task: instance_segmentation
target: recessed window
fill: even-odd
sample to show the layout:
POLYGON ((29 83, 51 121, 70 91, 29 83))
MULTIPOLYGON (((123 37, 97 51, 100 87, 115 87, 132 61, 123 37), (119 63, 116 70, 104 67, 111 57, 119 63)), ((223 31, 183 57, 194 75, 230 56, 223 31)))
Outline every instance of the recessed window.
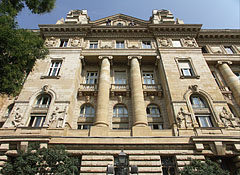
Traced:
POLYGON ((204 46, 201 48, 202 52, 203 53, 208 53, 206 46, 204 46))
POLYGON ((98 73, 96 72, 87 72, 86 80, 86 84, 97 84, 98 77, 98 73))
POLYGON ((83 105, 80 110, 80 117, 94 117, 95 115, 95 111, 93 107, 91 105, 87 104, 85 105, 83 105))
POLYGON ((125 46, 124 41, 116 41, 116 48, 123 48, 121 49, 125 48, 125 46))
POLYGON ((98 47, 98 41, 90 41, 90 43, 89 48, 92 49, 97 49, 98 47))
POLYGON ((207 108, 208 106, 206 104, 205 100, 202 100, 204 99, 197 95, 192 95, 190 98, 191 103, 193 108, 207 108))
POLYGON ((76 128, 80 130, 84 130, 91 129, 89 128, 94 125, 91 124, 78 124, 78 128, 76 128))
POLYGON ((67 47, 68 43, 68 40, 60 40, 60 47, 67 47))
POLYGON ((228 47, 226 46, 224 47, 227 54, 233 54, 234 53, 231 47, 230 46, 228 47))
POLYGON ((211 119, 209 115, 196 115, 196 117, 199 123, 200 127, 213 127, 213 125, 211 121, 211 119))
POLYGON ((161 160, 162 166, 163 175, 176 175, 176 162, 174 156, 161 156, 161 160))
POLYGON ((151 49, 152 48, 151 45, 151 41, 142 41, 142 48, 145 49, 151 49))
POLYGON ((46 116, 31 116, 31 118, 28 126, 31 127, 43 127, 43 125, 45 121, 46 116))
POLYGON ((155 105, 151 104, 153 105, 148 105, 146 109, 147 115, 149 117, 160 117, 161 115, 160 114, 160 110, 158 106, 156 105, 155 105))
POLYGON ((113 111, 113 117, 121 117, 119 118, 124 117, 128 117, 128 112, 126 107, 124 106, 126 105, 117 104, 119 105, 115 105, 113 111))
POLYGON ((38 108, 48 108, 51 102, 51 96, 48 94, 43 94, 41 95, 37 98, 37 99, 35 107, 38 108))
POLYGON ((61 68, 62 62, 63 61, 52 61, 51 64, 49 71, 48 76, 52 76, 55 77, 53 76, 58 76, 61 68))
POLYGON ((154 73, 152 72, 143 72, 143 84, 155 84, 154 75, 154 73))
POLYGON ((179 67, 182 75, 188 77, 194 76, 194 73, 190 63, 187 59, 186 61, 178 61, 179 67))
POLYGON ((159 124, 153 123, 155 124, 149 124, 148 126, 152 127, 151 128, 151 129, 156 130, 162 130, 163 128, 163 124, 159 124))
POLYGON ((114 84, 126 84, 126 72, 124 71, 115 71, 114 74, 114 84))
POLYGON ((180 40, 172 40, 172 43, 173 47, 182 47, 180 40))

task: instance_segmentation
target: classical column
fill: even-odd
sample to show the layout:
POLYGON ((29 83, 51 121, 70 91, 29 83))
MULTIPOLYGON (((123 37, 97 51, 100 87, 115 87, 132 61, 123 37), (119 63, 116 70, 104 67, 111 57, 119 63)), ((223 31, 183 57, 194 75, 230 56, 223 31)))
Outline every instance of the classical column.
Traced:
POLYGON ((98 92, 97 101, 97 105, 95 121, 94 125, 97 126, 103 126, 107 127, 109 126, 108 121, 108 116, 109 110, 108 112, 109 106, 109 98, 110 80, 110 59, 112 59, 112 56, 99 56, 99 58, 101 61, 101 67, 99 81, 98 92))
POLYGON ((133 126, 147 126, 148 124, 147 120, 146 107, 144 102, 144 98, 143 93, 141 75, 139 61, 142 57, 140 56, 129 56, 128 59, 130 60, 131 64, 131 95, 132 99, 133 117, 133 126))
POLYGON ((240 106, 240 83, 236 75, 234 74, 229 66, 229 65, 233 63, 230 61, 218 61, 218 67, 225 81, 230 88, 232 92, 235 99, 240 106))

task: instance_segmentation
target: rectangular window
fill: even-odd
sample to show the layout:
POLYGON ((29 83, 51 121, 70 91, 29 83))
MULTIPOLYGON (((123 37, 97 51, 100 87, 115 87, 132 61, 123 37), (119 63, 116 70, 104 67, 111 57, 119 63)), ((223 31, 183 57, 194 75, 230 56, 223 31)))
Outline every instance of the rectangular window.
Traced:
POLYGON ((86 80, 86 84, 97 84, 98 77, 98 73, 96 72, 87 72, 86 80))
POLYGON ((221 87, 220 83, 215 72, 213 71, 212 70, 212 74, 218 86, 221 87))
POLYGON ((172 40, 172 43, 173 47, 182 47, 180 40, 172 40))
POLYGON ((143 84, 155 84, 154 75, 154 73, 152 72, 143 72, 143 84))
POLYGON ((213 124, 212 123, 209 115, 200 115, 196 116, 199 123, 200 127, 213 127, 213 124))
POLYGON ((227 46, 224 47, 227 54, 233 54, 234 53, 231 47, 225 47, 227 46))
POLYGON ((84 130, 91 129, 89 128, 94 125, 90 124, 78 124, 78 129, 80 130, 84 130))
POLYGON ((151 128, 151 129, 156 130, 162 130, 163 128, 163 124, 162 123, 160 124, 149 124, 148 126, 152 127, 151 128))
POLYGON ((60 40, 60 47, 67 47, 68 43, 68 40, 60 40))
POLYGON ((145 49, 151 49, 151 41, 142 41, 142 48, 145 49))
POLYGON ((178 62, 181 73, 183 76, 194 76, 193 70, 191 66, 189 61, 180 61, 178 62))
POLYGON ((46 116, 31 116, 31 118, 28 126, 31 127, 43 127, 43 125, 45 121, 46 116))
POLYGON ((122 71, 115 71, 114 74, 114 84, 126 84, 126 72, 122 71))
POLYGON ((116 41, 116 48, 123 48, 121 49, 125 48, 125 46, 124 41, 116 41))
POLYGON ((58 76, 59 74, 62 63, 62 61, 52 61, 51 64, 49 71, 48 76, 58 76))
POLYGON ((176 165, 174 156, 161 156, 162 169, 163 175, 176 175, 176 165))
POLYGON ((98 41, 90 41, 90 43, 89 48, 92 49, 97 49, 98 47, 98 41))

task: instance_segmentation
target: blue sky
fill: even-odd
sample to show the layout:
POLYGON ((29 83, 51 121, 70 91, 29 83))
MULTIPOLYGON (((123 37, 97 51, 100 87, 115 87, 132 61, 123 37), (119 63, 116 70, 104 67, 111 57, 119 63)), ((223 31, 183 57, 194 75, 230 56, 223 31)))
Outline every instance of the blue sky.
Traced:
POLYGON ((185 24, 203 24, 203 29, 240 29, 240 0, 56 0, 56 5, 52 12, 47 14, 39 15, 33 15, 28 9, 24 9, 18 16, 18 23, 21 28, 38 29, 38 24, 55 24, 57 20, 61 18, 65 18, 67 13, 71 10, 78 9, 87 9, 91 20, 96 20, 105 17, 120 13, 135 17, 146 20, 149 20, 149 18, 152 14, 152 9, 165 9, 169 10, 173 13, 174 17, 184 20, 185 24))

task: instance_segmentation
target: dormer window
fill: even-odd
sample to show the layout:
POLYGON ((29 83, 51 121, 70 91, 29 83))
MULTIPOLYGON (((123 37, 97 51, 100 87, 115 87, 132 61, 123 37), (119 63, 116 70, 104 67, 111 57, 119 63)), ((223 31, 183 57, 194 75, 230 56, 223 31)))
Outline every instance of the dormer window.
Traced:
POLYGON ((98 47, 98 41, 90 41, 90 43, 89 48, 92 49, 97 49, 98 47))
POLYGON ((67 47, 68 43, 68 40, 61 40, 60 43, 60 47, 67 47))
POLYGON ((142 48, 145 49, 151 49, 151 41, 142 41, 142 48))

